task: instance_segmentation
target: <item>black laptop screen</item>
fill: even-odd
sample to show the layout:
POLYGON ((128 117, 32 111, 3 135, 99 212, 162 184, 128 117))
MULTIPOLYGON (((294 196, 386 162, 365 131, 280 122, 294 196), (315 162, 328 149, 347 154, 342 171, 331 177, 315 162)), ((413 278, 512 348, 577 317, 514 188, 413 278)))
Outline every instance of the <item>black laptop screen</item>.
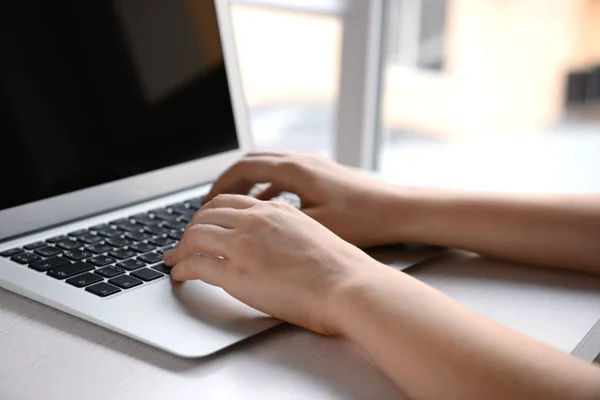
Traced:
POLYGON ((209 0, 163 0, 69 1, 26 0, 8 2, 1 13, 0 112, 0 210, 233 149, 238 147, 214 4, 209 0))

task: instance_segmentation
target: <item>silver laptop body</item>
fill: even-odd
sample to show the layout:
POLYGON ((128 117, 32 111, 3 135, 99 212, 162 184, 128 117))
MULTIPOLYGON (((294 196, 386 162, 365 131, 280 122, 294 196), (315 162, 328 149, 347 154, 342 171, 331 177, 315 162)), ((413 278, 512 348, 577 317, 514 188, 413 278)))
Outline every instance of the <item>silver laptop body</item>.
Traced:
MULTIPOLYGON (((55 30, 37 28, 39 21, 23 18, 31 12, 18 4, 14 5, 15 37, 7 72, 2 116, 12 129, 4 140, 2 176, 13 184, 3 185, 0 212, 0 287, 185 358, 205 356, 278 324, 280 322, 243 304, 219 289, 200 282, 172 283, 165 268, 161 267, 161 252, 176 245, 178 235, 217 175, 252 148, 243 98, 227 1, 163 1, 119 0, 66 5, 51 9, 42 0, 33 11, 41 18, 56 11, 55 30), (7 154, 20 158, 10 169, 7 154), (32 64, 42 52, 41 63, 32 64)), ((399 269, 420 261, 431 254, 410 255, 399 269)))

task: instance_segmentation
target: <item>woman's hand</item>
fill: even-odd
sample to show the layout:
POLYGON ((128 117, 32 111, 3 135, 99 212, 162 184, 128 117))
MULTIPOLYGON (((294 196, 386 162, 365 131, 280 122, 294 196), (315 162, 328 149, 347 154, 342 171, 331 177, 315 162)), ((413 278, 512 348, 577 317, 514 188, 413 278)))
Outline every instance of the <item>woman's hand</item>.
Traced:
POLYGON ((258 183, 271 183, 257 198, 263 200, 270 200, 284 191, 296 193, 302 199, 302 211, 328 228, 345 240, 360 247, 397 243, 399 239, 394 230, 406 224, 406 217, 409 213, 405 206, 407 202, 402 201, 402 194, 398 188, 367 176, 360 172, 342 166, 319 156, 304 154, 272 152, 250 154, 227 170, 215 183, 211 191, 207 197, 207 201, 222 193, 247 194, 258 183))
POLYGON ((165 255, 165 263, 173 267, 172 276, 174 280, 181 281, 197 279, 222 288, 232 296, 256 309, 288 322, 325 334, 340 334, 336 305, 336 295, 343 288, 360 280, 362 275, 375 273, 372 268, 363 268, 366 263, 385 268, 356 247, 344 241, 317 222, 287 204, 261 201, 246 196, 234 195, 218 195, 196 213, 176 249, 165 255))
POLYGON ((286 204, 262 201, 239 195, 221 195, 214 198, 195 215, 176 249, 165 255, 165 263, 173 265, 172 278, 179 281, 197 279, 220 287, 244 303, 280 319, 325 334, 341 334, 360 346, 372 361, 388 374, 407 396, 414 399, 598 399, 600 395, 600 374, 598 369, 559 350, 510 330, 477 314, 416 279, 376 262, 359 249, 344 241, 314 220, 286 204))

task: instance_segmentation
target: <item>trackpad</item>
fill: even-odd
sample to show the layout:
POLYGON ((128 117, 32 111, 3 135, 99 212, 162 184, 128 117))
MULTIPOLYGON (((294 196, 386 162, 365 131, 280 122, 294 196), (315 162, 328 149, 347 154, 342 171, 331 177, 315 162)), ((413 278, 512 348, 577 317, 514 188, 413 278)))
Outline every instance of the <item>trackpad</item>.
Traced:
POLYGON ((182 305, 186 312, 205 323, 223 329, 238 332, 252 332, 264 325, 266 321, 273 322, 273 318, 244 304, 231 296, 220 288, 212 286, 200 281, 189 281, 181 283, 173 283, 172 287, 173 293, 178 302, 182 305))

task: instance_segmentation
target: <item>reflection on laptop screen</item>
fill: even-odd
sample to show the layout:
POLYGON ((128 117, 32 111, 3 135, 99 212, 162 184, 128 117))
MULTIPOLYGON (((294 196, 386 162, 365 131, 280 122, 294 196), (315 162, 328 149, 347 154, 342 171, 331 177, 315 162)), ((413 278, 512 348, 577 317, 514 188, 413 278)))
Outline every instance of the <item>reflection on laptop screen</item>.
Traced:
POLYGON ((1 36, 2 60, 0 64, 0 163, 3 189, 0 198, 0 210, 233 149, 238 147, 214 4, 208 0, 171 0, 57 1, 34 0, 8 3, 0 17, 4 32, 1 36))

